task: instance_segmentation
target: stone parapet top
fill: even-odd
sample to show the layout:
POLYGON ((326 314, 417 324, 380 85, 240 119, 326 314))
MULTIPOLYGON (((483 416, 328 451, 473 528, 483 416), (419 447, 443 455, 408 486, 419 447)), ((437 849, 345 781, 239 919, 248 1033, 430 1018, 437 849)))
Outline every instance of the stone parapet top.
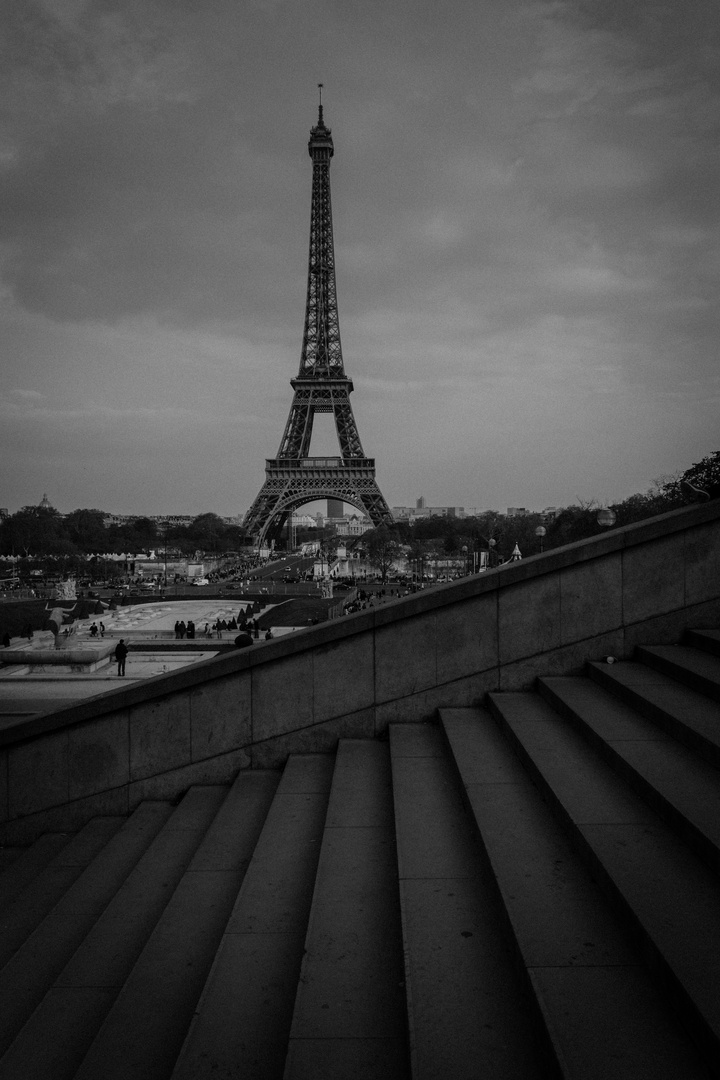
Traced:
POLYGON ((630 525, 481 573, 388 602, 379 608, 356 613, 243 649, 229 652, 144 682, 112 690, 102 695, 21 721, 0 731, 0 747, 17 744, 45 733, 90 720, 220 678, 295 655, 416 616, 562 570, 569 567, 666 537, 720 518, 720 498, 706 503, 673 511, 642 522, 630 525))

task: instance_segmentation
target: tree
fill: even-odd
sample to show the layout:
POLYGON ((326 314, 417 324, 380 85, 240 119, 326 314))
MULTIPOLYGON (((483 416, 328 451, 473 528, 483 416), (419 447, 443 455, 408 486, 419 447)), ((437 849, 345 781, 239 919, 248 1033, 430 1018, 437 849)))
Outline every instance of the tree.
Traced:
POLYGON ((56 509, 39 506, 26 506, 3 521, 1 539, 2 554, 23 556, 70 555, 77 553, 77 549, 66 531, 62 517, 56 509))
POLYGON ((75 545, 84 553, 105 552, 108 547, 109 534, 104 523, 104 513, 96 509, 76 509, 64 518, 64 528, 75 545))
POLYGON ((694 486, 706 491, 712 498, 720 496, 720 451, 715 451, 690 467, 682 476, 681 480, 686 480, 694 486))
POLYGON ((381 526, 365 533, 362 538, 368 554, 368 558, 372 566, 379 570, 383 585, 386 581, 388 573, 400 553, 401 549, 397 534, 394 530, 385 526, 381 526))

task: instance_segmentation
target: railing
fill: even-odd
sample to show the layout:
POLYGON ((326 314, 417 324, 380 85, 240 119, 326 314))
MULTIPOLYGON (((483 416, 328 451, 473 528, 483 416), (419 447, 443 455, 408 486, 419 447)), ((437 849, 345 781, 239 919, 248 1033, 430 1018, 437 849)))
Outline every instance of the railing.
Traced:
POLYGON ((337 469, 341 468, 360 469, 374 469, 375 465, 374 459, 366 458, 344 458, 336 456, 333 457, 313 457, 266 459, 266 470, 322 469, 337 469))

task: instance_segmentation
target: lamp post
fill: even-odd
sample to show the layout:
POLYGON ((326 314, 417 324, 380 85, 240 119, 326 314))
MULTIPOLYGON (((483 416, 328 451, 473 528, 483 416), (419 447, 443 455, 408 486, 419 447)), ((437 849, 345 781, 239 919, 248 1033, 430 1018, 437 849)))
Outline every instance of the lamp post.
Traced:
POLYGON ((540 553, 543 553, 543 541, 546 534, 546 530, 544 526, 540 525, 535 530, 535 534, 539 539, 540 549, 540 553))
POLYGON ((615 512, 611 508, 605 507, 601 507, 597 514, 596 520, 601 527, 607 528, 611 527, 615 524, 617 516, 615 512))
POLYGON ((464 575, 467 576, 468 572, 468 549, 466 545, 463 545, 461 549, 464 559, 464 575))

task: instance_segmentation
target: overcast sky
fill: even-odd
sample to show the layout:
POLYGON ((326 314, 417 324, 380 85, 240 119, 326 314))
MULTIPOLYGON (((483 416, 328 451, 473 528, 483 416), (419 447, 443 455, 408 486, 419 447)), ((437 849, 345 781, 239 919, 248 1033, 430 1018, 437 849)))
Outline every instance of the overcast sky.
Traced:
MULTIPOLYGON (((247 509, 264 480, 264 459, 276 454, 293 396, 289 381, 298 372, 304 311, 312 170, 306 142, 317 115, 317 82, 336 147, 331 172, 341 338, 360 437, 388 502, 494 507, 562 505, 580 499, 618 500, 720 448, 718 356, 720 41, 717 0, 156 0, 5 0, 0 7, 0 336, 1 504, 13 511, 47 494, 60 511, 91 506, 120 513, 238 513, 247 509)), ((320 415, 312 453, 335 452, 338 443, 320 415)))

